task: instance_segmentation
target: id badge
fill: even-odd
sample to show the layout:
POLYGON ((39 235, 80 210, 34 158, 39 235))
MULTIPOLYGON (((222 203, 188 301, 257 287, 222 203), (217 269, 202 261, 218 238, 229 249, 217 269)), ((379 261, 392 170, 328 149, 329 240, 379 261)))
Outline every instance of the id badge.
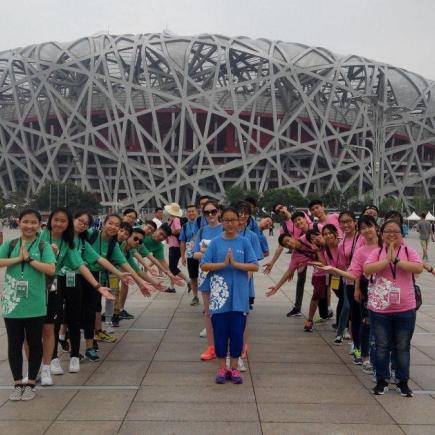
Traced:
POLYGON ((332 275, 330 280, 331 284, 331 289, 334 290, 338 290, 340 285, 340 278, 336 276, 332 275))
POLYGON ((20 298, 28 298, 28 289, 29 285, 28 281, 22 280, 18 281, 17 280, 16 289, 16 296, 20 298))
POLYGON ((109 286, 112 291, 117 291, 119 288, 119 279, 118 277, 114 275, 110 275, 109 278, 109 286))
POLYGON ((75 287, 76 285, 76 274, 73 272, 67 272, 66 275, 66 287, 71 288, 75 287))
POLYGON ((50 288, 50 292, 56 292, 57 290, 57 278, 55 278, 52 283, 51 287, 50 288))
POLYGON ((395 285, 393 285, 389 288, 388 299, 389 303, 392 304, 400 304, 400 288, 395 285))

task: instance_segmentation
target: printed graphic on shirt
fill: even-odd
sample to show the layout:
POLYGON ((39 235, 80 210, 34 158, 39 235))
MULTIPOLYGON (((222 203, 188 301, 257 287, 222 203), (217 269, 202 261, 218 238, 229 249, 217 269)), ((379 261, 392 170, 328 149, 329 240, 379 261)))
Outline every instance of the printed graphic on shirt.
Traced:
POLYGON ((4 285, 4 291, 2 301, 2 311, 4 316, 6 316, 14 310, 21 301, 21 297, 18 296, 17 287, 18 280, 8 274, 5 274, 4 285))
POLYGON ((210 280, 210 291, 211 289, 209 308, 212 312, 220 309, 224 306, 230 295, 227 283, 225 282, 224 277, 217 275, 213 275, 210 280))

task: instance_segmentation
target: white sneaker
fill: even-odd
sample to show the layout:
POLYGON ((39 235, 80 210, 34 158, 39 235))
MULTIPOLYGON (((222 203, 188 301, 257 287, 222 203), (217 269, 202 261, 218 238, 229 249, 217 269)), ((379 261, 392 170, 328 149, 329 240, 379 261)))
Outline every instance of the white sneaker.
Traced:
POLYGON ((109 334, 113 334, 114 332, 114 330, 112 326, 112 322, 111 321, 109 322, 105 322, 105 326, 104 330, 109 334))
POLYGON ((61 366, 59 358, 53 358, 50 364, 50 370, 51 374, 56 375, 63 375, 64 373, 64 372, 61 366))
POLYGON ((205 338, 207 337, 207 333, 206 328, 203 328, 200 333, 199 335, 201 338, 205 338))
POLYGON ((354 348, 354 343, 352 342, 350 343, 349 344, 349 350, 348 354, 351 355, 355 354, 354 353, 355 347, 354 348))
POLYGON ((20 385, 16 385, 14 386, 14 390, 9 396, 9 400, 14 401, 20 401, 22 396, 23 390, 24 388, 20 385))
POLYGON ((238 359, 238 370, 241 372, 246 372, 247 370, 246 366, 245 365, 244 361, 240 356, 238 359))
POLYGON ((78 373, 80 370, 80 359, 77 357, 71 357, 69 365, 69 372, 72 373, 78 373))
POLYGON ((42 365, 41 368, 41 385, 44 386, 49 386, 53 385, 53 382, 50 371, 50 365, 42 365))
POLYGON ((344 333, 343 338, 347 340, 350 340, 351 337, 348 329, 345 329, 344 333))
POLYGON ((34 397, 35 399, 35 387, 30 385, 27 385, 23 388, 22 393, 21 400, 24 401, 28 401, 33 399, 34 397))

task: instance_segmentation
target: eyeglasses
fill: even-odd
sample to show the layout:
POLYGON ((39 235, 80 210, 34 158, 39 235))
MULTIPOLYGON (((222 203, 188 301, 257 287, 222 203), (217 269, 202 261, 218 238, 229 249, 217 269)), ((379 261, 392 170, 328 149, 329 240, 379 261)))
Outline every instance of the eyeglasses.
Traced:
POLYGON ((82 225, 87 227, 89 226, 89 222, 88 221, 80 220, 82 219, 77 219, 78 222, 82 225))
POLYGON ((210 210, 206 210, 203 212, 205 216, 211 216, 209 215, 213 216, 217 215, 218 211, 217 209, 214 209, 210 210))
POLYGON ((138 242, 138 244, 142 244, 143 243, 143 239, 139 237, 133 237, 133 241, 136 242, 138 242))
POLYGON ((239 217, 248 217, 249 215, 249 213, 245 212, 239 212, 239 217))
POLYGON ((225 222, 226 224, 231 223, 239 222, 239 219, 224 219, 222 220, 224 224, 225 222))
POLYGON ((383 234, 401 234, 401 231, 397 230, 398 231, 392 230, 386 230, 388 231, 383 231, 383 234))
POLYGON ((339 223, 344 225, 346 224, 350 224, 354 222, 354 220, 350 219, 346 220, 340 220, 339 223))

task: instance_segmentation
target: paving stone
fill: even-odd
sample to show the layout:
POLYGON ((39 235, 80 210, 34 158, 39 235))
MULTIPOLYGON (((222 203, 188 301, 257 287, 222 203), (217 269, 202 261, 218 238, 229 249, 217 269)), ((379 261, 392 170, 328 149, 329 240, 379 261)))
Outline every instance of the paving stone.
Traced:
POLYGON ((75 419, 70 421, 57 421, 52 424, 47 432, 44 433, 47 435, 60 435, 58 434, 67 435, 112 435, 117 433, 122 421, 78 421, 75 419))

